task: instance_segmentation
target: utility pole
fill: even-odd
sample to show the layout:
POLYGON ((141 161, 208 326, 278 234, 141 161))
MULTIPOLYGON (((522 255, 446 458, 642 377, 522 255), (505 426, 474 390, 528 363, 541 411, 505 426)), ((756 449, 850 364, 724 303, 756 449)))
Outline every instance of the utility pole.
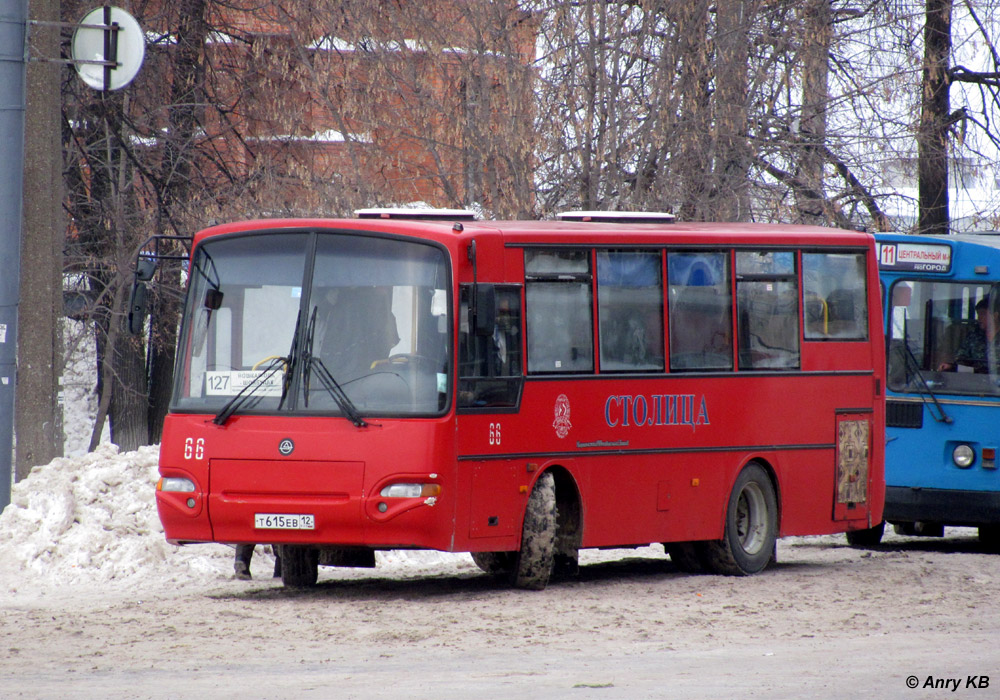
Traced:
POLYGON ((60 0, 30 0, 28 41, 30 48, 26 72, 25 123, 32 125, 25 129, 24 161, 23 233, 21 244, 21 282, 18 345, 18 377, 15 401, 15 482, 27 477, 32 467, 47 463, 62 455, 62 407, 59 401, 59 380, 62 364, 62 253, 66 227, 62 212, 62 165, 60 76, 64 68, 60 63, 31 60, 31 56, 60 56, 60 0))
MULTIPOLYGON (((0 282, 0 510, 9 504, 14 473, 13 456, 15 405, 19 399, 28 411, 19 422, 20 438, 18 476, 26 476, 31 466, 49 461, 61 452, 57 375, 60 369, 58 323, 62 311, 61 276, 60 199, 61 167, 58 74, 41 70, 32 72, 31 108, 32 114, 31 163, 25 168, 26 69, 30 52, 27 44, 28 0, 0 0, 0 165, 0 282), (18 315, 21 296, 22 221, 26 173, 33 190, 28 209, 30 240, 24 241, 25 256, 31 268, 25 278, 31 282, 24 308, 32 314, 31 323, 25 325, 25 345, 20 356, 25 388, 21 393, 18 380, 18 315)), ((29 60, 74 65, 82 80, 93 88, 108 91, 126 87, 140 68, 145 52, 144 33, 131 15, 107 4, 88 13, 79 24, 58 22, 60 0, 34 0, 32 25, 39 28, 74 27, 70 60, 57 58, 59 36, 39 42, 46 56, 29 60)))
POLYGON ((13 432, 17 368, 17 337, 23 183, 26 43, 27 0, 0 0, 0 163, 5 167, 0 167, 0 509, 10 503, 12 478, 13 432))

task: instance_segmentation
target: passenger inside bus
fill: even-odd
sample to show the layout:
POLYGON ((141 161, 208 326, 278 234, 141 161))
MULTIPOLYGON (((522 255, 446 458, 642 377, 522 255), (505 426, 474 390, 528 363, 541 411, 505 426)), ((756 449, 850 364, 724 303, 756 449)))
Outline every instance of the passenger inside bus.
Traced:
POLYGON ((729 298, 712 287, 691 286, 682 289, 672 301, 669 320, 671 332, 671 368, 676 369, 727 369, 732 367, 731 323, 729 313, 729 298))
POLYGON ((327 291, 318 307, 315 337, 321 341, 315 350, 333 376, 341 383, 369 374, 374 363, 387 358, 391 350, 400 341, 395 317, 391 310, 391 289, 378 287, 338 287, 327 291))
POLYGON ((827 334, 832 337, 857 337, 863 328, 863 324, 865 313, 864 300, 857 289, 846 288, 833 290, 826 299, 825 304, 827 319, 827 334))
POLYGON ((961 341, 951 360, 940 363, 937 371, 961 371, 962 367, 967 367, 976 373, 989 373, 988 348, 992 347, 995 358, 1000 347, 1000 313, 996 310, 990 313, 988 298, 984 297, 975 305, 976 321, 976 326, 970 329, 961 341))

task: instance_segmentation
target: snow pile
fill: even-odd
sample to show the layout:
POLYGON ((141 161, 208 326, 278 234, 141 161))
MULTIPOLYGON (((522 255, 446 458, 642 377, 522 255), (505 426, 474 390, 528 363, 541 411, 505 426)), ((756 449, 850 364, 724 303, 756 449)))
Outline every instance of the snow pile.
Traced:
MULTIPOLYGON (((189 583, 200 584, 232 580, 234 549, 224 545, 208 544, 179 547, 166 543, 155 505, 158 447, 151 446, 120 454, 115 446, 105 443, 94 452, 75 458, 61 458, 33 469, 29 476, 13 486, 11 503, 0 516, 0 591, 27 592, 88 585, 123 589, 150 586, 165 590, 189 583)), ((378 570, 322 569, 337 576, 378 576, 401 577, 475 569, 470 556, 428 551, 377 552, 378 570)), ((267 548, 258 546, 251 567, 257 580, 267 580, 274 564, 267 548)))
MULTIPOLYGON (((63 455, 70 457, 87 454, 97 412, 98 398, 96 391, 96 351, 91 324, 63 318, 63 345, 65 353, 65 366, 60 381, 60 399, 63 404, 63 455)), ((108 424, 105 420, 102 437, 103 441, 110 441, 108 424)))
POLYGON ((13 486, 11 502, 0 516, 0 589, 13 591, 81 584, 132 585, 139 579, 154 579, 160 584, 188 579, 222 579, 232 574, 232 549, 209 545, 179 548, 166 543, 155 508, 154 487, 156 481, 158 448, 153 446, 120 455, 115 445, 105 444, 92 453, 76 458, 61 458, 33 469, 29 476, 13 486))

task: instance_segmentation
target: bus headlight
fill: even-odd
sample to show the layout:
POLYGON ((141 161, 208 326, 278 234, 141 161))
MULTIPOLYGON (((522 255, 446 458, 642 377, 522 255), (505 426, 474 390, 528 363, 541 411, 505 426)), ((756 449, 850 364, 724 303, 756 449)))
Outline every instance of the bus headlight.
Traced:
POLYGON ((157 491, 176 492, 194 492, 196 489, 194 482, 188 478, 170 477, 164 477, 158 480, 157 487, 157 491))
POLYGON ((422 498, 435 497, 439 495, 441 489, 439 484, 403 483, 395 483, 384 486, 379 495, 384 498, 422 498))
POLYGON ((955 447, 952 454, 953 462, 960 468, 967 468, 971 466, 975 458, 975 451, 968 445, 962 444, 955 447))

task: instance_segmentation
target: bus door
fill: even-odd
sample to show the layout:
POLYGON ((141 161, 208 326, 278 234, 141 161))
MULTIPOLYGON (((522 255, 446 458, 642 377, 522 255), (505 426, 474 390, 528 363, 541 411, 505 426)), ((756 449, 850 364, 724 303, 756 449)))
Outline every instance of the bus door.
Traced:
MULTIPOLYGON (((513 285, 470 284, 461 286, 460 298, 457 405, 461 453, 467 458, 460 467, 465 473, 460 479, 470 486, 470 537, 512 537, 520 532, 520 517, 526 498, 518 485, 524 481, 524 461, 489 457, 505 451, 503 425, 513 426, 512 421, 503 422, 500 417, 518 413, 524 382, 522 347, 521 287, 513 285)), ((512 435, 506 442, 513 444, 512 435)))

